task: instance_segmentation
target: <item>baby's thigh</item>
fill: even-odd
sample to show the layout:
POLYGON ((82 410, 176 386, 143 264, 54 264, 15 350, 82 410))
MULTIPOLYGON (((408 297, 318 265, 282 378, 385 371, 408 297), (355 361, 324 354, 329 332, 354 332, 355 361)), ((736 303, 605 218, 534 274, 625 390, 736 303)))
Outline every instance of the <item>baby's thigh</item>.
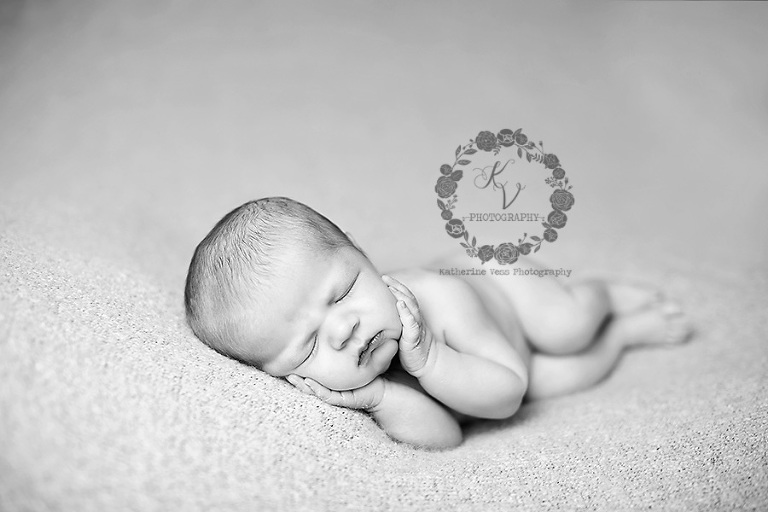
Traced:
POLYGON ((487 276, 470 275, 461 277, 470 287, 483 307, 487 315, 497 328, 508 345, 512 348, 524 365, 526 376, 530 368, 531 347, 526 338, 524 330, 518 315, 509 299, 497 285, 487 276))
MULTIPOLYGON (((442 265, 453 265, 458 268, 481 268, 485 270, 487 279, 497 291, 504 298, 515 313, 518 324, 522 327, 528 346, 534 350, 555 354, 568 354, 583 349, 591 342, 598 327, 606 316, 602 303, 591 304, 599 299, 589 287, 579 285, 567 286, 552 275, 539 272, 548 269, 529 257, 521 257, 514 265, 500 265, 494 259, 482 265, 464 255, 462 258, 453 257, 441 260, 442 265), (526 274, 515 274, 515 269, 527 270, 526 274)), ((467 276, 468 279, 480 276, 467 276)))

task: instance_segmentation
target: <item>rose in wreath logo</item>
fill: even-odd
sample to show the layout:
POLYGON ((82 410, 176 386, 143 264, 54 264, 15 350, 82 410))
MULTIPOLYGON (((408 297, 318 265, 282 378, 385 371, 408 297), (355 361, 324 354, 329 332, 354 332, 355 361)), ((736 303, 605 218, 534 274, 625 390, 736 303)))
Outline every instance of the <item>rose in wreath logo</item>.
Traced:
MULTIPOLYGON (((495 134, 491 131, 482 131, 466 145, 461 145, 456 149, 454 164, 441 164, 440 173, 434 189, 438 196, 437 203, 448 236, 459 240, 468 257, 480 259, 481 264, 493 260, 502 265, 511 265, 518 261, 520 256, 538 252, 544 242, 553 243, 558 239, 559 231, 569 223, 566 212, 570 212, 575 203, 572 187, 560 160, 555 154, 544 152, 543 142, 535 143, 521 130, 502 129, 495 134), (502 177, 515 162, 514 157, 495 159, 503 152, 510 151, 520 159, 524 159, 530 164, 538 164, 544 176, 543 183, 554 189, 549 197, 548 214, 516 214, 508 210, 526 187, 519 182, 512 188, 502 177), (490 166, 475 167, 474 187, 500 192, 504 214, 472 214, 463 217, 457 213, 459 183, 464 178, 470 164, 480 156, 493 156, 490 166), (542 234, 529 236, 526 231, 516 243, 507 240, 497 244, 478 244, 477 236, 471 235, 467 220, 485 220, 486 215, 492 220, 541 220, 542 234)), ((482 165, 475 161, 474 165, 482 165)))
POLYGON ((466 233, 464 225, 462 221, 458 219, 450 219, 446 225, 446 230, 451 237, 456 238, 460 238, 466 233))
POLYGON ((568 211, 574 203, 574 197, 570 192, 566 190, 558 189, 551 195, 550 199, 553 209, 561 211, 568 211))
POLYGON ((446 176, 442 176, 444 177, 439 178, 437 183, 435 189, 439 197, 444 198, 450 197, 455 191, 457 187, 457 180, 454 180, 446 176))

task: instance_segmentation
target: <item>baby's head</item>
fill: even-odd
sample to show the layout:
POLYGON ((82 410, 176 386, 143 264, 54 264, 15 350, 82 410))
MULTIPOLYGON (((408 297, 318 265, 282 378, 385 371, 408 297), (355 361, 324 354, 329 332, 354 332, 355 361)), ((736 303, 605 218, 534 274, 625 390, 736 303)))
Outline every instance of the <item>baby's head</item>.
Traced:
POLYGON ((331 389, 342 390, 361 387, 385 371, 396 353, 402 328, 396 308, 396 301, 376 269, 356 244, 332 222, 304 204, 282 197, 272 197, 246 203, 223 217, 197 247, 190 265, 185 288, 185 303, 188 322, 199 339, 222 354, 255 366, 274 376, 298 375, 311 378, 331 389))

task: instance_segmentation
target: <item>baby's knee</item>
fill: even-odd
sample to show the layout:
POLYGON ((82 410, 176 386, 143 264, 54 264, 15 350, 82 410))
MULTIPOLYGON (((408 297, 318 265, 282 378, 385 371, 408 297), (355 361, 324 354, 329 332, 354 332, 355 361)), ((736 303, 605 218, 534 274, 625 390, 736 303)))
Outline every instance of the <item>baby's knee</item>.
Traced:
POLYGON ((535 332, 530 333, 533 342, 541 351, 555 355, 573 354, 589 346, 594 339, 598 330, 610 312, 610 306, 605 289, 598 283, 586 282, 577 284, 571 287, 568 296, 557 302, 549 305, 546 309, 543 317, 538 320, 535 332))
POLYGON ((555 313, 548 321, 544 323, 531 334, 532 342, 536 347, 540 351, 554 355, 561 355, 572 354, 581 350, 590 345, 595 336, 598 325, 585 315, 577 315, 567 314, 559 315, 555 313))
POLYGON ((610 296, 604 282, 596 280, 591 280, 574 284, 569 289, 575 303, 574 313, 585 317, 589 320, 595 321, 601 320, 607 316, 611 309, 610 296))
POLYGON ((567 293, 551 301, 539 311, 532 315, 526 325, 530 341, 539 351, 555 355, 572 354, 588 347, 594 339, 598 330, 610 312, 610 304, 605 287, 598 282, 589 281, 575 284, 569 287, 567 293))

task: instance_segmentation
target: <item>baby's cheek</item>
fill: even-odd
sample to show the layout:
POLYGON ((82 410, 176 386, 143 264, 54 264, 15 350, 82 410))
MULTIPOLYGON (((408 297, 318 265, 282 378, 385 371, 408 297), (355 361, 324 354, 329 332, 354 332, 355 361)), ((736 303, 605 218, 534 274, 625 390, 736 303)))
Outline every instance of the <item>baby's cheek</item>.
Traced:
POLYGON ((361 376, 350 368, 345 366, 341 361, 328 360, 314 369, 312 378, 326 387, 335 390, 342 390, 353 389, 361 386, 360 382, 361 376))
POLYGON ((386 311, 388 317, 393 318, 399 318, 396 305, 398 299, 386 288, 380 298, 380 305, 383 310, 386 311))

